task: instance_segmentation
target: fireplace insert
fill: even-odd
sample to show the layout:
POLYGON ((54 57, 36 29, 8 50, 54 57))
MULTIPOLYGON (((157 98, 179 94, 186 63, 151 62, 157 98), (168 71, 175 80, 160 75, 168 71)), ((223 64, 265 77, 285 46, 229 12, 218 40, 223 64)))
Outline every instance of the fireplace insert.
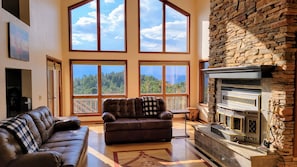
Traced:
POLYGON ((258 145, 260 142, 260 123, 261 101, 261 90, 249 89, 226 88, 222 88, 221 93, 220 103, 217 103, 216 109, 215 122, 211 127, 211 131, 227 139, 232 141, 257 143, 258 145))

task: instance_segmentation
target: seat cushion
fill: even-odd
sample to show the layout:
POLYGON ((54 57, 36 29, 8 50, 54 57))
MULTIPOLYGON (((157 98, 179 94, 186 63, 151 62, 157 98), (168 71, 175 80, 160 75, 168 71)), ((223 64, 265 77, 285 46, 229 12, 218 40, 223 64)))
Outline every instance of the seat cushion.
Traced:
POLYGON ((86 140, 88 136, 88 127, 86 126, 81 126, 79 129, 75 130, 59 131, 55 132, 48 140, 47 143, 51 143, 64 141, 79 140, 86 140))
POLYGON ((171 128, 172 126, 172 121, 170 120, 164 120, 153 118, 120 118, 113 122, 106 122, 104 125, 105 131, 119 131, 124 130, 149 129, 162 129, 171 128))
POLYGON ((83 150, 85 143, 80 140, 67 140, 69 141, 65 141, 46 143, 40 147, 43 149, 47 151, 55 151, 61 154, 61 158, 63 163, 63 166, 77 166, 78 162, 79 164, 80 156, 83 152, 83 150))
POLYGON ((48 139, 47 143, 43 144, 41 147, 42 150, 49 151, 55 151, 59 153, 61 153, 61 158, 63 162, 63 166, 77 166, 81 157, 84 153, 84 148, 86 148, 88 144, 88 136, 89 130, 87 126, 81 126, 80 128, 76 130, 60 131, 56 132, 48 139))

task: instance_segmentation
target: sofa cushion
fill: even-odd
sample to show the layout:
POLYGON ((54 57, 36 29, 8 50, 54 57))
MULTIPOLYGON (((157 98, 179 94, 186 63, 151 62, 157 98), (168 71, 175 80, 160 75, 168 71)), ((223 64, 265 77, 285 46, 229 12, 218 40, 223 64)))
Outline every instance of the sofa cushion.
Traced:
POLYGON ((141 122, 141 129, 167 129, 172 127, 172 120, 163 120, 152 118, 140 118, 137 120, 141 122))
POLYGON ((136 116, 135 109, 135 99, 133 98, 126 98, 128 99, 123 98, 123 99, 118 100, 120 101, 119 106, 120 104, 119 108, 120 106, 120 117, 134 117, 136 116))
POLYGON ((113 114, 116 118, 117 118, 136 117, 135 106, 135 99, 133 98, 119 98, 115 99, 106 99, 103 104, 103 112, 109 112, 113 114))
POLYGON ((143 104, 142 108, 145 115, 145 116, 152 117, 156 116, 158 115, 160 111, 159 109, 159 105, 157 100, 156 97, 152 96, 146 96, 142 97, 142 106, 143 104))
POLYGON ((45 143, 41 148, 46 150, 46 149, 57 152, 61 154, 61 158, 63 163, 63 166, 69 166, 73 167, 78 166, 80 158, 80 157, 83 153, 84 149, 83 149, 87 143, 85 143, 80 140, 68 140, 70 141, 65 141, 49 143, 45 143))
POLYGON ((131 118, 120 118, 113 122, 106 122, 104 125, 105 131, 114 131, 131 130, 140 129, 138 130, 149 129, 158 129, 171 128, 172 126, 172 122, 171 120, 165 121, 167 120, 162 120, 154 118, 139 118, 135 119, 131 118))
POLYGON ((40 147, 42 143, 42 139, 38 129, 35 124, 31 116, 27 114, 23 114, 19 116, 21 118, 25 120, 26 120, 28 128, 29 128, 34 137, 34 138, 38 145, 40 147))
POLYGON ((32 153, 38 150, 38 145, 35 140, 33 135, 28 127, 26 123, 26 120, 23 119, 18 117, 13 117, 0 121, 0 127, 9 130, 16 138, 19 142, 21 146, 23 149, 24 153, 32 153))
POLYGON ((43 106, 41 106, 27 113, 32 117, 32 118, 35 124, 38 129, 41 136, 42 140, 43 143, 47 141, 49 137, 53 134, 54 130, 54 120, 51 114, 51 113, 47 107, 43 106))
POLYGON ((103 106, 103 112, 109 112, 113 114, 114 116, 119 117, 120 115, 120 104, 119 106, 120 101, 116 99, 106 99, 105 101, 104 99, 103 106))
POLYGON ((46 144, 45 142, 40 148, 46 151, 53 151, 57 152, 61 154, 61 158, 63 162, 63 166, 78 166, 80 159, 81 156, 84 155, 85 148, 86 148, 88 144, 88 140, 89 130, 87 126, 81 126, 80 128, 76 130, 62 131, 55 132, 48 140, 46 144))
POLYGON ((47 143, 51 143, 64 141, 79 140, 86 140, 88 136, 88 127, 86 126, 81 126, 80 128, 76 130, 60 131, 55 132, 51 137, 51 138, 48 139, 47 143))

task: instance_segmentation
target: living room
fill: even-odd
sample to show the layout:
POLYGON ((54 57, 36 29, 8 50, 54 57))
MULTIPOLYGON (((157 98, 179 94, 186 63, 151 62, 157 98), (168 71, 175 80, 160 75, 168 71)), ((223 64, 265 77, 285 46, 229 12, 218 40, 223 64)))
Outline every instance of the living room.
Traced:
MULTIPOLYGON (((54 116, 76 116, 84 123, 102 123, 102 107, 101 102, 107 98, 133 98, 148 95, 155 95, 164 98, 171 109, 199 108, 199 119, 204 122, 213 122, 215 103, 215 79, 210 80, 210 91, 205 94, 202 80, 204 76, 201 69, 205 68, 205 62, 210 62, 212 68, 248 65, 277 65, 278 67, 274 75, 282 77, 281 71, 290 73, 287 79, 291 83, 289 87, 279 84, 291 92, 280 93, 281 89, 273 89, 272 93, 279 93, 277 98, 280 102, 287 101, 287 103, 280 105, 286 119, 285 123, 287 128, 284 133, 289 137, 285 141, 284 147, 275 147, 284 151, 276 151, 282 156, 278 166, 297 166, 296 162, 297 150, 295 134, 297 129, 294 123, 296 116, 294 94, 294 78, 295 62, 287 56, 279 58, 275 55, 270 62, 268 49, 260 52, 245 51, 245 53, 257 55, 261 52, 260 62, 256 57, 251 60, 242 60, 233 49, 237 47, 228 43, 228 47, 221 46, 224 40, 230 38, 235 41, 239 40, 225 27, 221 27, 226 18, 222 6, 227 6, 230 11, 235 10, 234 14, 239 22, 249 17, 255 17, 259 20, 264 20, 263 15, 256 12, 271 13, 278 11, 275 17, 284 15, 294 17, 294 2, 283 1, 278 3, 291 5, 289 12, 282 14, 288 9, 281 5, 275 3, 234 0, 232 5, 226 2, 189 0, 185 2, 177 0, 166 0, 156 1, 160 8, 151 11, 161 11, 159 18, 154 16, 157 20, 155 24, 148 28, 144 24, 146 20, 153 20, 146 17, 145 12, 152 6, 145 4, 153 2, 142 0, 130 0, 122 1, 124 5, 120 5, 113 8, 115 12, 95 14, 90 8, 81 16, 77 16, 83 7, 93 6, 95 1, 70 0, 66 1, 54 0, 28 0, 17 2, 19 11, 15 14, 11 7, 2 1, 2 7, 0 11, 0 23, 2 27, 0 38, 2 44, 0 52, 2 56, 0 66, 1 77, 0 88, 0 95, 7 97, 8 88, 7 83, 8 71, 12 69, 20 70, 24 78, 30 78, 29 82, 22 81, 22 96, 26 97, 27 110, 46 105, 52 110, 54 116), (76 91, 76 76, 87 76, 91 74, 99 74, 105 71, 117 72, 114 67, 120 67, 124 80, 120 93, 106 92, 97 89, 94 94, 85 95, 76 91), (29 54, 25 58, 13 57, 11 49, 13 38, 12 29, 13 25, 27 34, 24 41, 26 50, 29 54), (171 72, 177 75, 181 72, 187 75, 183 78, 184 90, 178 89, 173 93, 166 93, 166 87, 167 77, 166 72, 171 72), (164 79, 160 90, 150 92, 141 88, 145 87, 140 78, 145 74, 154 75, 164 79), (97 24, 95 35, 89 32, 92 36, 78 34, 75 25, 97 24), (111 35, 105 29, 123 29, 121 34, 115 34, 112 38, 122 41, 120 50, 112 49, 119 44, 108 38, 104 39, 104 34, 111 35), (182 36, 184 42, 175 44, 173 49, 183 48, 180 50, 170 50, 170 46, 166 44, 171 38, 177 40, 182 36), (152 39, 148 40, 146 38, 156 38, 153 40, 159 42, 158 50, 147 50, 143 45, 156 46, 152 39), (95 101, 87 112, 83 109, 78 109, 77 104, 89 104, 89 101, 95 101), (185 20, 175 20, 173 25, 166 24, 166 19, 174 19, 175 16, 185 20), (210 106, 203 104, 204 98, 208 93, 210 97, 210 106), (81 48, 78 43, 84 43, 90 46, 95 43, 95 48, 81 48), (179 35, 173 36, 167 35, 165 31, 173 31, 179 35), (116 21, 121 21, 122 26, 118 28, 114 25, 116 21), (173 28, 182 22, 186 28, 173 28), (91 73, 84 71, 85 67, 93 68, 91 73), (244 10, 245 6, 254 6, 248 10, 244 10), (270 8, 269 12, 263 11, 265 7, 270 8), (99 16, 103 23, 96 21, 99 16), (108 22, 110 27, 103 27, 108 22), (226 57, 220 56, 220 54, 224 55, 226 49, 226 57), (285 8, 283 11, 276 10, 280 8, 285 8), (236 60, 231 59, 235 54, 236 60), (259 11, 254 8, 260 6, 259 11), (176 14, 171 18, 171 13, 176 14), (108 45, 103 45, 105 40, 108 45), (161 17, 162 11, 165 17, 161 17), (217 18, 224 21, 219 22, 217 18), (146 74, 145 71, 152 71, 146 74), (287 59, 290 64, 286 64, 287 59)), ((0 116, 1 120, 8 117, 7 108, 7 100, 2 100, 0 104, 1 108, 0 116)), ((240 27, 249 28, 248 24, 229 25, 230 30, 239 28, 237 36, 242 36, 240 27)), ((290 22, 276 22, 272 27, 292 25, 294 30, 293 18, 290 22)), ((250 43, 241 42, 254 37, 248 36, 241 41, 239 48, 251 48, 250 43)), ((105 5, 114 3, 114 1, 103 1, 95 6, 98 10, 105 5)), ((290 39, 296 37, 290 33, 290 39)), ((87 33, 90 29, 84 29, 87 33)), ((274 86, 278 86, 277 82, 274 86)))

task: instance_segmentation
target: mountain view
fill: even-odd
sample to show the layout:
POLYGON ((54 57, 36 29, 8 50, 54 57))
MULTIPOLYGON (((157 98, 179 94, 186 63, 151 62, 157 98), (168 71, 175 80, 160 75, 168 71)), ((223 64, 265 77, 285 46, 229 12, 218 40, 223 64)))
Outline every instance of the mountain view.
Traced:
MULTIPOLYGON (((102 82, 101 80, 102 88, 102 94, 124 94, 125 90, 124 85, 125 80, 124 77, 124 72, 110 72, 112 73, 108 73, 102 74, 102 82)), ((90 74, 88 75, 84 75, 81 77, 77 77, 75 78, 73 83, 74 93, 75 95, 92 94, 90 95, 98 94, 98 80, 97 75, 94 75, 90 74)), ((162 91, 162 80, 160 80, 156 77, 149 75, 141 75, 141 93, 161 93, 162 91)), ((174 82, 167 82, 166 85, 166 93, 184 93, 186 92, 186 88, 185 83, 186 77, 185 75, 183 76, 175 76, 174 78, 174 82)), ((172 78, 169 74, 166 78, 172 78)))

